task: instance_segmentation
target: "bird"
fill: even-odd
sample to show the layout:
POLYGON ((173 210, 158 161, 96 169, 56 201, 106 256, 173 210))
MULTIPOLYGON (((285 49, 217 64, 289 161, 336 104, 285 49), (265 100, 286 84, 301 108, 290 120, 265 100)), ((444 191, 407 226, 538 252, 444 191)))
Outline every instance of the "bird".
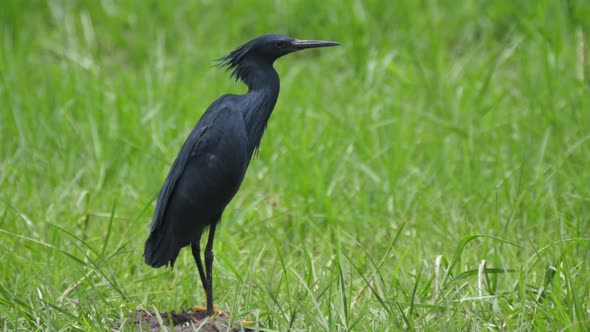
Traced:
POLYGON ((257 151, 278 98, 280 87, 279 76, 273 65, 276 60, 285 55, 305 49, 341 45, 337 42, 320 40, 301 40, 278 34, 267 34, 253 39, 218 59, 217 66, 232 72, 230 77, 247 85, 248 89, 244 95, 225 94, 213 102, 202 115, 184 143, 172 165, 158 196, 149 234, 144 247, 144 259, 146 264, 154 268, 165 266, 173 267, 181 249, 190 245, 192 253, 206 297, 206 314, 212 318, 214 314, 213 283, 212 273, 214 257, 213 246, 216 228, 226 207, 237 193, 253 156, 257 151), (201 256, 201 237, 208 227, 208 235, 202 260, 201 256))

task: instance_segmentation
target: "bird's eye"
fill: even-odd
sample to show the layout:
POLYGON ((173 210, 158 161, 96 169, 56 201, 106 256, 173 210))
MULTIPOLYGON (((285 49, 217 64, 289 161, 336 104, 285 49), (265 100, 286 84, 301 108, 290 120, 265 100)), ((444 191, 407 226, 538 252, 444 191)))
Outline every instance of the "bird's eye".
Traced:
POLYGON ((276 41, 275 44, 276 47, 281 48, 285 46, 285 42, 281 41, 276 41))

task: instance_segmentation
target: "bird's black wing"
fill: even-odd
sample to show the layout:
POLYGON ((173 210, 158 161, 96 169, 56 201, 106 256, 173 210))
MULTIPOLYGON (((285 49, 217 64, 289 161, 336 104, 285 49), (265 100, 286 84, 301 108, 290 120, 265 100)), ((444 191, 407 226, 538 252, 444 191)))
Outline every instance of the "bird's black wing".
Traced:
POLYGON ((208 123, 201 126, 199 122, 187 139, 181 149, 172 166, 159 194, 156 205, 156 209, 154 215, 151 228, 151 233, 160 228, 166 211, 166 206, 170 199, 172 193, 178 180, 181 176, 190 158, 195 156, 191 156, 193 151, 197 150, 203 136, 209 127, 208 123))

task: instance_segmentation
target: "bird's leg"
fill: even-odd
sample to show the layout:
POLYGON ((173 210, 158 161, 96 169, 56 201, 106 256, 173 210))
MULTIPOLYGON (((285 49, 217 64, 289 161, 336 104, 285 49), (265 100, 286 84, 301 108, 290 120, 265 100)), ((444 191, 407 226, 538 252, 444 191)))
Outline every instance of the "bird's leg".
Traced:
MULTIPOLYGON (((199 240, 195 241, 196 242, 191 243, 191 248, 194 259, 198 268, 199 274, 205 294, 207 299, 209 298, 208 294, 207 285, 207 279, 204 268, 203 269, 203 264, 201 256, 200 243, 200 235, 199 240)), ((198 306, 194 306, 190 309, 194 312, 207 311, 207 307, 198 306)), ((227 315, 224 313, 219 311, 218 315, 227 315)), ((214 305, 213 308, 214 312, 217 312, 217 309, 214 305)))
MULTIPOLYGON (((201 255, 200 245, 200 241, 201 235, 199 235, 197 240, 191 244, 191 248, 193 257, 197 266, 202 285, 207 298, 207 282, 202 260, 201 255)), ((206 311, 206 308, 201 306, 194 306, 190 309, 194 312, 202 311, 206 311)))
POLYGON ((216 223, 213 223, 209 229, 208 239, 205 250, 205 257, 206 279, 207 283, 206 287, 207 305, 207 315, 211 316, 214 314, 213 299, 213 291, 212 270, 214 258, 213 245, 216 223))
POLYGON ((192 254, 196 263, 204 291, 206 292, 207 289, 206 276, 204 271, 200 248, 200 240, 196 240, 198 241, 191 243, 192 254))

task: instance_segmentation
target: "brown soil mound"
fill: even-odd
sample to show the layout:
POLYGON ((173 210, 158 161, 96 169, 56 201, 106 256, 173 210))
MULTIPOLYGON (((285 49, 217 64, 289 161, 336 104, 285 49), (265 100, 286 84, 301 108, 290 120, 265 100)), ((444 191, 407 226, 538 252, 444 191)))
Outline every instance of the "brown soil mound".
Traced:
POLYGON ((252 327, 247 327, 239 326, 239 322, 234 322, 234 326, 228 326, 228 317, 219 316, 214 320, 208 318, 205 312, 193 312, 190 310, 183 312, 177 313, 173 311, 169 313, 160 313, 158 318, 158 315, 152 311, 140 309, 136 311, 128 320, 121 322, 119 328, 124 330, 141 331, 161 331, 162 323, 166 331, 185 332, 199 331, 206 332, 212 331, 219 332, 257 331, 252 327))

